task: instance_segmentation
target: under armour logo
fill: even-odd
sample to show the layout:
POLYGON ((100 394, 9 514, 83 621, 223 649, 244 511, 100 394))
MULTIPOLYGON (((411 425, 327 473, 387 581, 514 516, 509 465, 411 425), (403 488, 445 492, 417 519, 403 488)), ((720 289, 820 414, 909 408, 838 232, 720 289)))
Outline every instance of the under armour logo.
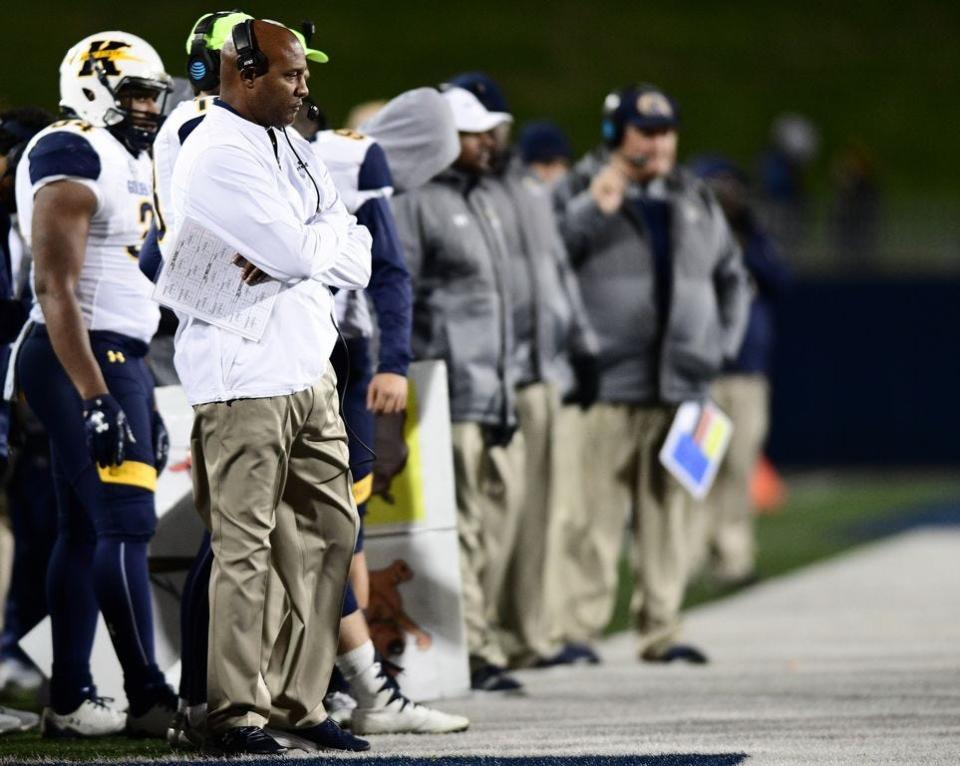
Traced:
POLYGON ((115 61, 124 57, 120 51, 124 48, 129 48, 131 44, 121 41, 113 41, 97 40, 91 42, 90 48, 83 56, 83 65, 78 76, 90 76, 94 74, 94 61, 99 62, 102 71, 105 75, 114 76, 120 74, 115 61))
POLYGON ((109 425, 106 420, 104 413, 98 410, 91 413, 89 420, 93 427, 94 433, 103 433, 109 430, 109 425))

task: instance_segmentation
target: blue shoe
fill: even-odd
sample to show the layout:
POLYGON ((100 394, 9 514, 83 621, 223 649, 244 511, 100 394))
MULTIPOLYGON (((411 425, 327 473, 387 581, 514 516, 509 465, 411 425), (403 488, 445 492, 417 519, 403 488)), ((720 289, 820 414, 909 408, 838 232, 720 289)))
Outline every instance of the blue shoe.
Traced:
POLYGON ((549 658, 539 660, 534 667, 539 668, 546 668, 561 665, 598 664, 601 662, 599 655, 588 645, 575 643, 567 643, 558 653, 549 658))
POLYGON ((707 656, 700 650, 692 645, 678 644, 673 644, 665 650, 655 653, 644 653, 642 657, 642 661, 656 663, 686 662, 690 664, 707 664, 709 660, 707 656))
POLYGON ((361 739, 342 729, 331 719, 327 718, 322 722, 311 727, 284 731, 270 729, 269 733, 283 746, 293 749, 308 749, 312 745, 315 749, 349 751, 356 752, 370 750, 370 744, 367 740, 361 739))
POLYGON ((504 668, 487 663, 471 673, 471 688, 475 690, 493 692, 522 693, 524 689, 521 683, 512 676, 508 674, 504 668))
POLYGON ((203 753, 210 755, 233 756, 246 755, 281 755, 286 752, 286 748, 261 728, 256 726, 231 727, 219 735, 212 735, 204 744, 203 753))

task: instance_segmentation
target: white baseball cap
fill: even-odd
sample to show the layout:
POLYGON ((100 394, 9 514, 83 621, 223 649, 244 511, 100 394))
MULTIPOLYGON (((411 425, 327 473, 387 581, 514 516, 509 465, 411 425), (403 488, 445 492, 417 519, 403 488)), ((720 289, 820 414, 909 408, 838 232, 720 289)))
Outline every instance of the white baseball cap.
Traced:
POLYGON ((453 112, 455 126, 458 132, 469 133, 484 133, 502 124, 513 121, 512 115, 504 112, 489 112, 474 94, 467 90, 457 87, 453 87, 441 92, 453 112))

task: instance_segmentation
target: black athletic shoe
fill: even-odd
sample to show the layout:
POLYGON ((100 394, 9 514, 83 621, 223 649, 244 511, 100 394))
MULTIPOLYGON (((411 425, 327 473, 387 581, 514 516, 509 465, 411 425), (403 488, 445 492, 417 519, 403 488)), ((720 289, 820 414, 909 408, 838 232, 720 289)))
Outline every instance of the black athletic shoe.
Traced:
POLYGON ((600 663, 600 658, 592 648, 584 644, 572 643, 568 643, 556 654, 549 658, 539 660, 534 666, 537 668, 546 668, 561 665, 596 664, 600 663))
POLYGON ((287 730, 270 730, 276 739, 287 747, 293 749, 309 749, 310 745, 321 750, 360 751, 370 750, 370 743, 342 729, 331 719, 327 718, 322 723, 306 728, 287 730))
POLYGON ((692 645, 678 644, 673 644, 665 650, 652 654, 645 653, 642 657, 644 662, 659 663, 684 662, 692 664, 707 664, 709 660, 707 656, 700 650, 692 645))
POLYGON ((212 735, 206 742, 203 749, 207 754, 232 756, 239 755, 281 755, 286 752, 286 748, 265 732, 263 728, 254 726, 233 727, 218 735, 212 735))
POLYGON ((473 671, 471 675, 471 688, 475 690, 493 692, 523 693, 524 689, 521 683, 512 676, 508 674, 504 668, 491 664, 486 664, 473 671))

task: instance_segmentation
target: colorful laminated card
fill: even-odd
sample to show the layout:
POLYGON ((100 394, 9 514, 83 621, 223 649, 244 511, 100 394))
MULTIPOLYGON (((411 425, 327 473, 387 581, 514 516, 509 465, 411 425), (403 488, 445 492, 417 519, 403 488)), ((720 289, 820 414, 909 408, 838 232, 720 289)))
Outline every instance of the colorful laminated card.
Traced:
POLYGON ((679 407, 659 457, 661 463, 694 498, 701 500, 708 494, 727 449, 733 430, 733 424, 729 417, 712 402, 708 400, 703 402, 686 402, 679 407))

